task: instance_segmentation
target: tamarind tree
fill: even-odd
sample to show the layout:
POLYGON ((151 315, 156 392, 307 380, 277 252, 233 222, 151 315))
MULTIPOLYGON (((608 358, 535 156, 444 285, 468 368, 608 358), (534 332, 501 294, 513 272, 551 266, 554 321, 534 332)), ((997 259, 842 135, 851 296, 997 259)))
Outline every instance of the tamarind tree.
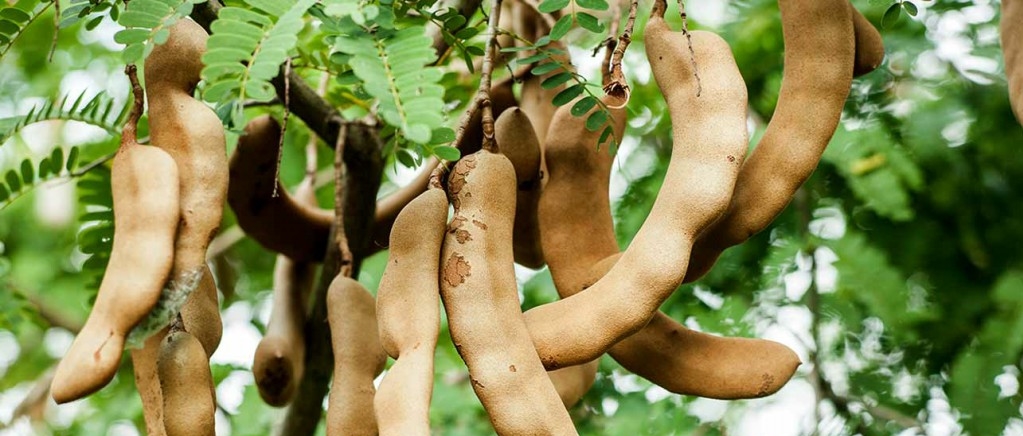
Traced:
MULTIPOLYGON (((1021 0, 750 0, 723 2, 568 0, 9 0, 0 5, 0 434, 414 434, 473 435, 530 433, 748 435, 1023 435, 1023 250, 1023 169, 1021 0), (208 269, 190 264, 188 278, 124 267, 152 252, 155 241, 133 241, 134 257, 115 250, 115 234, 114 198, 142 198, 160 174, 113 171, 122 145, 171 151, 189 206, 182 209, 174 242, 204 238, 211 223, 195 228, 193 214, 221 222, 218 230, 188 248, 195 255, 205 246, 208 269), (126 348, 113 376, 93 377, 64 356, 78 333, 103 343, 107 324, 126 348), (160 303, 149 306, 98 292, 102 281, 130 284, 131 273, 163 285, 160 303), (216 282, 218 309, 196 315, 181 307, 211 289, 216 282), (80 376, 58 396, 50 392, 55 374, 80 376), (129 86, 128 64, 147 88, 129 86)), ((117 349, 102 362, 111 373, 117 349)))

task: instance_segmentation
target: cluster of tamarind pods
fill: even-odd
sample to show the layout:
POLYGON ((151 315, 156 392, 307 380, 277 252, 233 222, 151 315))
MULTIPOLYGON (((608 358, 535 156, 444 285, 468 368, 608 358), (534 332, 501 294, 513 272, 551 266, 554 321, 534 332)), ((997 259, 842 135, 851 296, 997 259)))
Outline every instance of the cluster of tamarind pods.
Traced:
MULTIPOLYGON (((428 435, 435 354, 443 305, 455 346, 468 368, 471 383, 499 435, 577 434, 567 412, 593 385, 598 360, 605 352, 628 370, 674 393, 724 399, 756 398, 777 392, 801 364, 794 352, 779 343, 758 339, 721 337, 690 330, 657 310, 678 286, 705 275, 721 252, 766 228, 814 170, 837 125, 854 76, 871 72, 885 54, 878 31, 846 0, 779 0, 785 48, 784 72, 778 104, 762 139, 747 157, 747 91, 728 44, 712 31, 673 32, 663 20, 665 2, 657 2, 643 32, 647 58, 671 114, 673 149, 666 177, 652 210, 631 244, 621 252, 616 241, 608 194, 613 155, 567 104, 556 110, 549 102, 561 89, 540 87, 545 76, 525 76, 518 100, 512 92, 512 80, 499 81, 490 89, 490 104, 496 119, 489 145, 460 159, 449 171, 432 159, 414 181, 377 204, 372 246, 389 248, 389 258, 376 298, 354 279, 339 274, 330 285, 326 303, 336 365, 327 413, 327 435, 428 435), (561 300, 521 312, 512 264, 549 269, 561 300), (396 360, 376 389, 373 380, 384 370, 388 355, 396 360)), ((274 307, 265 335, 254 354, 253 373, 262 398, 273 407, 290 403, 303 372, 305 310, 318 263, 323 261, 334 212, 318 208, 309 174, 292 197, 277 181, 275 167, 283 129, 269 115, 250 120, 230 162, 226 156, 223 126, 215 113, 192 95, 199 80, 207 33, 187 18, 173 25, 166 43, 155 48, 144 66, 152 146, 138 145, 135 126, 143 108, 138 97, 111 170, 115 223, 114 249, 92 312, 56 371, 51 393, 59 404, 81 398, 105 386, 116 372, 128 333, 168 294, 181 293, 180 315, 130 353, 150 435, 214 435, 215 398, 209 362, 222 334, 216 287, 205 260, 207 246, 218 230, 225 201, 234 211, 241 228, 266 248, 279 253, 274 272, 274 307)), ((1023 26, 1004 25, 1023 14, 1020 0, 1003 0, 1003 42, 1014 110, 1023 119, 1023 53, 1023 26)), ((624 102, 605 96, 614 138, 623 138, 626 119, 624 102)), ((518 34, 535 40, 543 31, 520 10, 512 24, 518 34)), ((465 142, 478 147, 486 138, 474 119, 465 142)))

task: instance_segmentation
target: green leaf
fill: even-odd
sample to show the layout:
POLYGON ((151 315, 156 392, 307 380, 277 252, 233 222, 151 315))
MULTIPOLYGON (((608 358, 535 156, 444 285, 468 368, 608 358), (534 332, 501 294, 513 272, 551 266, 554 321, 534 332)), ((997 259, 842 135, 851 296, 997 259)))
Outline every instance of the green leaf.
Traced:
POLYGON ((72 147, 69 152, 66 165, 66 169, 69 171, 72 171, 77 163, 79 155, 79 147, 72 147))
POLYGON ((918 13, 918 8, 915 4, 907 0, 902 3, 903 8, 910 17, 916 17, 918 13))
POLYGON ((10 198, 10 194, 11 194, 6 186, 1 181, 0 183, 0 202, 6 201, 10 198))
POLYGON ((439 127, 441 128, 434 129, 431 136, 430 144, 444 144, 449 143, 455 140, 456 133, 453 129, 446 127, 439 127))
POLYGON ((573 18, 571 14, 566 14, 559 19, 552 28, 550 32, 550 36, 552 40, 559 40, 564 37, 567 33, 572 27, 573 22, 573 18))
POLYGON ((50 158, 51 164, 53 169, 55 173, 59 173, 64 163, 64 158, 63 149, 59 147, 55 147, 51 153, 50 158))
POLYGON ((552 103, 556 106, 560 106, 568 103, 583 93, 586 87, 582 84, 576 84, 565 89, 560 92, 552 99, 552 103))
POLYGON ((597 105, 598 101, 595 97, 591 96, 587 96, 580 100, 575 103, 571 109, 571 114, 576 117, 580 117, 584 115, 597 105))
POLYGON ((550 77, 546 79, 540 84, 543 89, 554 89, 570 80, 575 76, 571 73, 567 72, 562 72, 550 77))
POLYGON ((538 6, 538 10, 542 13, 551 13, 562 9, 566 7, 570 4, 570 0, 545 0, 538 6))
POLYGON ((8 185, 9 185, 12 192, 17 192, 21 190, 22 184, 17 172, 11 168, 6 174, 5 178, 8 185))
POLYGON ((30 159, 24 159, 21 164, 21 177, 26 185, 31 185, 35 179, 34 165, 30 159))
MULTIPOLYGON (((40 162, 38 168, 38 174, 40 178, 45 178, 51 171, 50 158, 45 156, 40 162)), ((58 171, 59 173, 59 168, 58 171)))
POLYGON ((433 151, 436 156, 442 159, 453 162, 458 160, 461 156, 460 152, 457 148, 449 146, 445 146, 441 145, 441 146, 434 147, 433 151))
POLYGON ((885 12, 882 17, 881 23, 883 28, 888 28, 896 22, 897 22, 900 16, 902 10, 901 3, 895 3, 890 6, 885 12))
POLYGON ((613 129, 611 126, 607 126, 602 133, 599 139, 598 140, 598 145, 601 144, 605 143, 612 134, 613 133, 613 129))
POLYGON ((559 69, 563 66, 556 62, 548 62, 539 65, 531 69, 531 73, 536 76, 541 76, 559 69))
POLYGON ((608 9, 610 4, 605 0, 577 0, 578 5, 583 8, 604 11, 608 9))
POLYGON ((608 112, 604 110, 600 110, 593 113, 587 118, 585 126, 587 130, 592 131, 596 131, 607 122, 608 116, 608 112))
POLYGON ((603 33, 605 30, 604 26, 599 21, 596 17, 590 14, 584 12, 580 12, 576 14, 576 18, 580 25, 582 27, 594 33, 603 33))

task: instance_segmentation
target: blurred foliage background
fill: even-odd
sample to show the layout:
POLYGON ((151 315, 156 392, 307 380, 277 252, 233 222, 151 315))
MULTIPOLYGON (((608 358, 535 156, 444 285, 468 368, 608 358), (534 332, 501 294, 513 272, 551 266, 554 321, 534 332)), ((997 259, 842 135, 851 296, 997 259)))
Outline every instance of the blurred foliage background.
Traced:
MULTIPOLYGON (((728 250, 710 274, 695 284, 682 286, 662 309, 691 328, 720 334, 771 338, 794 348, 804 362, 795 379, 778 394, 759 400, 730 402, 675 396, 625 371, 605 356, 594 388, 571 412, 582 435, 1023 435, 1019 382, 1023 337, 1023 154, 1023 132, 1009 108, 997 30, 998 1, 909 0, 893 3, 882 30, 888 56, 879 70, 855 80, 840 126, 817 171, 774 225, 743 245, 728 250)), ((0 45, 0 126, 4 132, 0 170, 9 191, 0 213, 0 435, 128 435, 145 433, 141 410, 128 362, 109 386, 85 400, 57 407, 47 396, 48 374, 85 318, 95 293, 110 232, 102 206, 109 203, 109 171, 104 159, 117 145, 116 114, 128 99, 120 47, 111 37, 120 27, 100 12, 62 25, 50 60, 54 13, 46 9, 11 45, 0 45), (54 100, 81 96, 82 104, 113 105, 113 113, 96 112, 85 122, 62 119, 13 128, 13 119, 54 100), (35 177, 24 177, 26 159, 35 177)), ((232 240, 235 226, 229 208, 223 223, 222 251, 212 260, 222 297, 226 338, 212 361, 218 396, 218 434, 267 435, 282 414, 261 402, 248 368, 267 318, 274 255, 247 238, 232 240)), ((633 88, 627 137, 621 146, 612 188, 619 240, 624 248, 643 222, 663 179, 671 148, 668 112, 642 56, 642 16, 625 64, 633 88)), ((718 31, 730 42, 749 89, 753 145, 773 113, 781 80, 783 44, 774 0, 734 0, 690 5, 691 27, 718 31)), ((485 435, 493 432, 446 331, 442 331, 431 420, 437 435, 485 435)), ((295 186, 303 175, 303 148, 310 132, 292 116, 280 175, 287 186, 295 186)), ((548 271, 518 269, 525 308, 556 299, 548 271)), ((448 72, 442 79, 446 102, 467 101, 476 84, 470 77, 448 72)), ((600 37, 582 32, 569 34, 575 62, 592 71, 599 60, 588 55, 600 37)), ((308 25, 299 35, 300 58, 313 60, 323 48, 321 36, 308 25)), ((374 291, 388 254, 383 252, 365 261, 359 280, 374 291)), ((879 28, 893 0, 858 0, 853 3, 879 28)), ((409 179, 413 171, 391 161, 381 197, 409 179)), ((340 107, 351 103, 346 84, 333 82, 325 96, 340 107)), ((296 63, 296 70, 314 84, 323 71, 313 61, 296 63)), ((279 106, 247 108, 245 117, 280 111, 279 106)), ((328 169, 332 153, 321 144, 320 166, 328 169)), ((332 205, 331 187, 318 192, 324 208, 332 205)))

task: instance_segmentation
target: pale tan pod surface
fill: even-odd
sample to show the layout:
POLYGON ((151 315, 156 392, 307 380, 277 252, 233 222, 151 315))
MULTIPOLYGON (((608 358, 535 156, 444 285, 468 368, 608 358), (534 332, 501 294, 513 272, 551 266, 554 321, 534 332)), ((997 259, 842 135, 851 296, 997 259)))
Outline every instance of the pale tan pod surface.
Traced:
POLYGON ((215 415, 216 407, 213 395, 214 387, 209 365, 203 346, 195 337, 183 330, 167 334, 160 347, 158 362, 158 371, 163 400, 163 420, 167 436, 215 436, 215 415))
POLYGON ((374 412, 374 401, 375 389, 373 381, 383 370, 387 357, 379 340, 374 298, 358 281, 342 276, 337 276, 330 285, 327 296, 328 318, 334 356, 334 368, 332 385, 329 396, 326 425, 328 436, 371 436, 379 434, 374 412))
POLYGON ((219 344, 222 328, 217 301, 217 291, 211 277, 207 282, 206 248, 219 229, 228 188, 228 166, 224 128, 217 114, 204 103, 193 98, 192 94, 199 80, 203 65, 201 59, 209 35, 191 19, 180 19, 170 29, 170 35, 166 43, 155 47, 145 63, 146 89, 149 98, 150 132, 152 141, 170 154, 177 164, 180 177, 181 217, 174 249, 175 256, 171 279, 176 280, 203 269, 204 276, 199 289, 192 293, 182 310, 185 328, 202 342, 208 356, 212 354, 219 344))
POLYGON ((456 210, 444 243, 441 265, 441 292, 454 344, 469 369, 471 383, 499 435, 576 435, 573 424, 534 350, 520 310, 513 267, 512 232, 514 220, 515 173, 511 163, 502 155, 483 150, 460 160, 452 170, 448 181, 449 197, 456 210))
POLYGON ((540 231, 537 216, 537 208, 540 196, 540 171, 541 155, 540 144, 529 118, 523 111, 516 107, 503 112, 495 122, 495 139, 500 146, 500 153, 509 158, 515 168, 518 191, 516 198, 516 213, 513 234, 513 250, 515 262, 526 267, 537 269, 543 266, 545 262, 540 241, 540 231))
POLYGON ((691 31, 703 91, 699 97, 684 36, 669 30, 662 19, 651 17, 645 30, 645 42, 654 75, 668 103, 673 127, 673 151, 663 185, 649 215, 621 259, 604 278, 582 293, 526 311, 525 317, 541 360, 549 370, 596 359, 615 344, 644 327, 684 278, 691 248, 696 237, 722 214, 727 206, 747 146, 746 119, 746 89, 727 43, 715 34, 691 31))
POLYGON ((130 355, 132 360, 135 383, 142 403, 147 434, 149 436, 166 436, 163 420, 163 402, 157 370, 157 361, 161 343, 166 334, 166 328, 159 333, 152 336, 145 341, 144 347, 137 349, 132 349, 130 355))
POLYGON ((853 74, 856 77, 872 72, 881 64, 885 56, 885 50, 882 38, 876 27, 861 13, 853 6, 851 2, 848 2, 848 6, 853 11, 855 43, 855 60, 853 74))
POLYGON ((381 436, 430 435, 429 410, 433 389, 434 357, 440 326, 439 267, 441 248, 446 230, 448 203, 444 190, 429 189, 414 200, 398 215, 391 233, 390 255, 378 289, 376 304, 380 338, 384 349, 396 360, 381 382, 374 401, 377 420, 381 436))
MULTIPOLYGON (((609 354, 626 369, 674 393, 726 400, 755 398, 773 394, 787 383, 801 363, 798 357, 791 349, 777 342, 759 339, 722 337, 690 330, 659 311, 642 330, 620 342, 609 350, 609 354)), ((622 255, 617 252, 592 266, 582 287, 587 288, 605 275, 622 255)))
POLYGON ((1002 0, 1001 7, 1000 29, 1002 49, 1004 56, 1004 61, 1008 83, 1010 102, 1017 119, 1023 124, 1023 0, 1002 0))
MULTIPOLYGON (((275 263, 272 300, 273 306, 265 335, 259 343, 255 352, 252 370, 260 395, 267 404, 277 407, 284 406, 290 402, 304 371, 305 349, 304 328, 306 303, 313 287, 316 274, 316 265, 308 262, 296 262, 283 255, 278 255, 275 263)), ((315 193, 311 177, 306 177, 296 190, 295 199, 301 204, 317 208, 315 193)))
POLYGON ((855 58, 855 40, 852 9, 848 7, 845 0, 779 0, 785 47, 784 71, 777 107, 760 142, 742 167, 728 210, 697 242, 685 281, 690 282, 704 276, 724 249, 743 242, 769 225, 787 205, 795 192, 812 173, 836 129, 850 89, 855 58))
POLYGON ((111 177, 115 231, 110 260, 88 319, 58 366, 51 384, 51 394, 58 404, 79 399, 104 387, 116 374, 124 348, 125 337, 155 306, 172 268, 175 236, 180 214, 177 164, 160 148, 139 145, 133 139, 121 146, 114 157, 111 177))

